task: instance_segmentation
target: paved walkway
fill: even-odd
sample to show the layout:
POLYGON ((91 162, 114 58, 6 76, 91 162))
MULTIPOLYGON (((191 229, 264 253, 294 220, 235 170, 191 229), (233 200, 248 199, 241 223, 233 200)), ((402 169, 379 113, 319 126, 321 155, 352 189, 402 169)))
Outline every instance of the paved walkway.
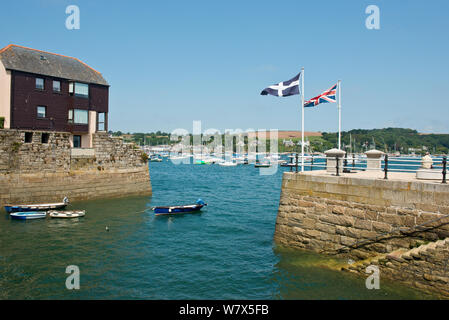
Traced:
MULTIPOLYGON (((442 178, 438 180, 424 180, 416 178, 416 172, 388 172, 388 180, 395 181, 395 180, 404 181, 413 181, 425 183, 441 184, 442 178)), ((357 170, 350 173, 340 173, 340 176, 345 177, 357 178, 366 179, 384 179, 384 172, 371 170, 367 171, 361 171, 357 170)), ((306 171, 302 173, 298 172, 301 174, 319 176, 335 176, 335 173, 329 173, 325 170, 315 170, 311 171, 306 171)), ((296 172, 292 172, 293 174, 296 172)))

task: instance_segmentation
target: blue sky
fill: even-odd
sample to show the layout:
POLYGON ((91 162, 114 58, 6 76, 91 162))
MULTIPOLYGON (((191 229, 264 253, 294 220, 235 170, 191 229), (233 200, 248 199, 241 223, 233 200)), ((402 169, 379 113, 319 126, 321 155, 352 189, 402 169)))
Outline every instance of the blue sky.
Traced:
MULTIPOLYGON (((449 27, 449 0, 330 1, 326 0, 277 2, 261 0, 219 1, 135 1, 17 0, 3 3, 0 13, 0 47, 12 43, 76 57, 103 73, 110 84, 109 129, 127 132, 170 131, 177 128, 192 130, 192 120, 202 120, 202 129, 263 129, 300 130, 301 117, 298 96, 280 98, 260 95, 260 91, 269 85, 289 79, 305 67, 305 94, 307 99, 317 95, 342 79, 342 129, 397 127, 413 128, 421 132, 449 133, 449 103, 445 95, 449 87, 448 35, 449 27), (365 8, 372 3, 380 8, 381 30, 368 30, 365 26, 365 8), (81 30, 67 30, 65 8, 72 4, 78 5, 81 12, 81 30)), ((313 109, 306 109, 305 131, 336 131, 338 127, 337 104, 322 104, 313 109)))

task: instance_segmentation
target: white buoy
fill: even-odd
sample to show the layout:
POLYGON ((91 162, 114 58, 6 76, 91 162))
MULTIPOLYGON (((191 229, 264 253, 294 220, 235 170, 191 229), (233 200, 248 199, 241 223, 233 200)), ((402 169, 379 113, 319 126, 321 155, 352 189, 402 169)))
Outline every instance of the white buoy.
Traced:
POLYGON ((106 231, 109 231, 109 229, 106 225, 106 229, 105 227, 106 231))

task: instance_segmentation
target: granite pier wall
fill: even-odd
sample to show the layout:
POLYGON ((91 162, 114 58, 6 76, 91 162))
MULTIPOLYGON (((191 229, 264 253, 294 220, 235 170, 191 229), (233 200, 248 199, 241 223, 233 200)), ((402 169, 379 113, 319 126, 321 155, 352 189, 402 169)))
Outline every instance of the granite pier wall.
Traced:
POLYGON ((116 197, 122 197, 140 195, 148 195, 152 194, 148 163, 141 150, 133 144, 124 143, 120 138, 109 137, 107 133, 101 132, 92 135, 92 148, 86 149, 75 149, 70 147, 70 133, 60 132, 30 131, 3 129, 0 133, 0 206, 13 203, 32 203, 60 201, 66 196, 72 201, 116 197), (28 133, 28 139, 24 138, 28 133))
POLYGON ((358 174, 339 176, 328 174, 324 170, 311 173, 284 173, 279 207, 274 238, 277 243, 285 246, 332 255, 350 258, 355 261, 354 265, 341 268, 347 271, 363 273, 366 278, 365 268, 369 263, 378 265, 383 275, 421 289, 449 297, 449 271, 448 264, 449 240, 449 185, 441 183, 402 179, 389 179, 358 177, 358 174), (415 250, 411 255, 409 250, 415 250))

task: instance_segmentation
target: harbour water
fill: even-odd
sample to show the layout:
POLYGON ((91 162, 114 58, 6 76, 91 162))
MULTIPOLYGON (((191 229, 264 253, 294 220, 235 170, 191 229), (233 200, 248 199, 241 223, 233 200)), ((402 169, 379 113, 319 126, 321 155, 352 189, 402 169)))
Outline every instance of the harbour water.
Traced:
POLYGON ((92 201, 73 203, 70 208, 87 210, 85 218, 70 220, 44 219, 24 222, 10 220, 4 211, 0 220, 0 299, 426 299, 431 297, 406 287, 391 283, 381 277, 381 290, 367 290, 364 279, 325 267, 337 262, 326 257, 279 247, 273 242, 273 236, 283 171, 288 168, 280 168, 275 175, 262 176, 252 165, 240 165, 236 167, 223 167, 216 165, 175 165, 166 160, 159 163, 149 163, 154 196, 122 199, 92 201), (201 213, 172 217, 154 217, 151 206, 192 203, 200 197, 209 204, 201 213), (64 286, 68 275, 65 271, 70 264, 80 268, 80 290, 69 290, 64 286))

